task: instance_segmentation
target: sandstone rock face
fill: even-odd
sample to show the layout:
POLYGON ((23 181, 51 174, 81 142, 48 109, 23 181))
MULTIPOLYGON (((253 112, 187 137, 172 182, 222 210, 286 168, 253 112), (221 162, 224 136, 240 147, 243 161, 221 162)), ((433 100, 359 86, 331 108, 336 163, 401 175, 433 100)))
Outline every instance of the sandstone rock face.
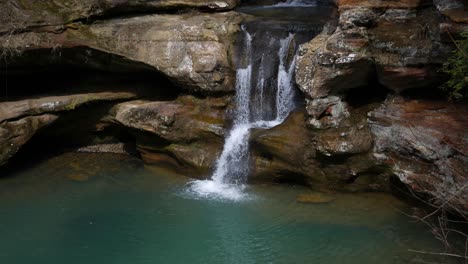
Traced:
POLYGON ((468 170, 468 121, 467 117, 468 109, 465 104, 454 105, 449 102, 425 100, 406 100, 397 97, 388 99, 381 107, 369 114, 370 125, 375 141, 375 157, 392 167, 394 173, 415 192, 430 194, 438 204, 448 203, 451 209, 465 215, 468 213, 468 208, 466 202, 468 198, 467 180, 468 170))
POLYGON ((72 110, 84 104, 102 101, 109 101, 130 99, 135 98, 135 94, 127 92, 103 92, 99 93, 91 93, 70 95, 58 96, 53 96, 9 102, 0 102, 0 123, 6 120, 15 119, 19 117, 30 115, 38 115, 44 113, 66 111, 72 110))
MULTIPOLYGON (((77 1, 21 1, 7 0, 1 12, 4 22, 0 28, 0 53, 8 59, 10 71, 25 66, 43 67, 46 62, 21 60, 23 54, 49 50, 52 56, 62 56, 61 50, 80 50, 79 55, 71 58, 64 57, 59 59, 71 64, 102 70, 115 70, 107 68, 111 62, 118 65, 130 64, 161 73, 189 93, 203 94, 232 93, 234 89, 235 72, 231 64, 231 51, 242 15, 234 12, 207 13, 213 11, 226 11, 236 7, 238 0, 200 1, 159 0, 155 1, 97 1, 93 0, 77 1), (193 12, 188 9, 196 9, 201 12, 193 12)), ((222 148, 226 108, 229 100, 225 97, 200 99, 189 96, 180 96, 176 101, 134 101, 117 105, 110 115, 109 120, 127 128, 135 134, 139 151, 146 162, 160 165, 165 163, 181 170, 204 173, 210 169, 222 148)), ((50 111, 44 101, 35 102, 31 108, 29 101, 9 109, 10 104, 1 109, 7 118, 50 111)), ((75 107, 73 102, 54 103, 56 111, 75 107)))
POLYGON ((458 23, 468 23, 468 12, 463 1, 464 0, 434 0, 434 3, 440 12, 451 20, 458 23))
POLYGON ((137 146, 144 160, 149 164, 162 165, 167 165, 182 172, 189 172, 192 177, 208 177, 208 172, 213 165, 222 148, 224 133, 225 112, 228 102, 228 98, 212 98, 198 99, 192 96, 181 96, 177 100, 164 102, 132 101, 116 105, 112 110, 109 119, 131 129, 137 138, 137 146))
POLYGON ((311 130, 307 128, 305 114, 296 111, 282 124, 268 130, 258 130, 253 132, 250 139, 253 151, 252 175, 249 180, 256 181, 288 181, 302 183, 318 189, 323 188, 338 190, 356 191, 371 190, 388 190, 388 172, 381 168, 373 157, 369 153, 372 149, 372 142, 371 133, 367 125, 366 118, 361 115, 360 120, 341 128, 330 128, 326 130, 311 130))
MULTIPOLYGON (((309 172, 315 172, 318 164, 314 159, 316 155, 315 150, 309 136, 309 132, 304 125, 304 115, 301 113, 294 113, 282 124, 267 130, 254 130, 251 136, 252 148, 255 152, 254 157, 252 175, 249 179, 260 181, 280 179, 285 176, 294 177, 298 177, 287 179, 293 181, 304 181, 304 176, 309 172)), ((324 178, 320 171, 318 178, 324 178)))
POLYGON ((86 103, 102 101, 123 100, 135 97, 133 93, 121 92, 114 93, 112 92, 104 92, 100 93, 96 93, 61 96, 56 96, 18 101, 0 103, 0 144, 1 148, 0 155, 0 165, 4 164, 19 150, 21 146, 28 142, 37 131, 43 127, 52 123, 57 120, 59 116, 51 113, 55 113, 72 110, 86 103))
POLYGON ((192 92, 204 92, 208 93, 233 91, 235 75, 231 63, 230 50, 234 40, 234 35, 239 30, 240 15, 232 12, 213 14, 150 15, 131 18, 110 20, 88 25, 76 24, 61 33, 41 32, 30 32, 18 34, 0 36, 1 48, 5 54, 11 53, 45 49, 55 50, 63 48, 77 48, 88 47, 87 54, 83 61, 75 62, 85 66, 104 68, 110 63, 106 60, 101 61, 94 55, 97 51, 115 55, 114 60, 130 61, 155 70, 162 73, 179 85, 192 92))
POLYGON ((1 0, 2 9, 0 12, 0 32, 7 32, 13 30, 22 30, 30 28, 35 28, 43 26, 60 26, 74 21, 81 20, 112 14, 122 14, 143 12, 180 11, 186 9, 198 9, 204 11, 220 11, 231 10, 240 2, 236 0, 148 0, 144 1, 134 0, 48 0, 41 1, 29 0, 1 0))
MULTIPOLYGON (((466 201, 468 192, 466 188, 467 163, 466 136, 467 126, 466 107, 461 105, 452 106, 444 101, 413 100, 398 98, 390 98, 378 109, 367 101, 367 107, 356 107, 348 102, 348 96, 357 93, 366 98, 361 89, 381 86, 397 94, 413 89, 430 89, 438 84, 437 66, 442 63, 450 50, 450 39, 446 31, 456 34, 467 30, 465 1, 451 0, 428 1, 422 0, 394 1, 369 1, 339 0, 338 4, 340 14, 338 27, 331 33, 324 32, 313 40, 301 46, 298 54, 296 68, 296 82, 306 97, 307 125, 312 128, 316 153, 315 160, 320 160, 321 155, 337 158, 348 156, 342 163, 328 166, 321 161, 319 167, 325 175, 349 175, 361 171, 355 175, 362 175, 362 171, 372 171, 374 175, 387 176, 393 173, 414 192, 429 194, 441 204, 448 201, 453 210, 467 215, 466 201), (369 121, 364 117, 370 110, 369 121)), ((375 187, 373 181, 360 176, 354 182, 368 183, 375 187)))
POLYGON ((152 66, 169 77, 185 89, 192 89, 198 91, 215 92, 232 90, 234 86, 234 71, 230 65, 229 50, 234 40, 234 34, 238 29, 238 17, 234 12, 208 15, 183 15, 179 16, 165 15, 128 19, 117 22, 100 23, 90 27, 89 32, 96 37, 95 45, 101 49, 122 55, 134 61, 139 61, 152 66))
POLYGON ((310 118, 308 121, 309 125, 313 126, 314 128, 318 128, 323 129, 340 126, 342 121, 350 116, 348 104, 342 101, 339 97, 335 96, 332 96, 324 98, 314 100, 306 99, 307 104, 306 107, 307 112, 310 118))
POLYGON ((442 61, 440 57, 443 51, 440 41, 439 21, 435 11, 420 1, 340 1, 340 16, 339 25, 335 32, 327 38, 321 37, 321 46, 317 45, 317 41, 302 45, 296 70, 296 79, 299 86, 310 98, 315 99, 325 97, 331 94, 341 94, 350 89, 369 84, 376 74, 380 84, 398 93, 405 90, 429 86, 436 76, 436 72, 431 65, 442 61))

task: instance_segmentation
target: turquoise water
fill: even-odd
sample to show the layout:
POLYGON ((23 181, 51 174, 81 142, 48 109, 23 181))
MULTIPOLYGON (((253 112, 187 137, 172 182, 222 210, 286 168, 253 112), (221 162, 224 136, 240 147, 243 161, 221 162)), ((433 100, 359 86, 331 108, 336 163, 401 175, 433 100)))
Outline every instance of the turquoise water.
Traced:
POLYGON ((158 263, 331 263, 409 263, 420 258, 407 249, 418 249, 440 251, 440 247, 424 226, 412 222, 401 212, 409 209, 402 202, 383 194, 351 194, 333 195, 336 200, 327 204, 306 204, 295 201, 298 195, 310 193, 308 189, 295 186, 256 186, 247 188, 249 199, 238 202, 203 199, 189 192, 187 186, 189 179, 158 170, 144 167, 139 160, 122 156, 95 154, 65 154, 40 163, 6 178, 0 178, 0 263, 71 263, 115 263, 129 264, 158 263))

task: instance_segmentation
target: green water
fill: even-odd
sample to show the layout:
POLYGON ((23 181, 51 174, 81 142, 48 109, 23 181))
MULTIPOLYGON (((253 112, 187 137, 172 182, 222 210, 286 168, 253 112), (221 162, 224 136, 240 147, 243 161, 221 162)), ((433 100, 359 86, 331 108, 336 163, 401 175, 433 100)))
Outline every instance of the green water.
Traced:
POLYGON ((408 263, 420 258, 407 249, 441 250, 424 226, 413 223, 400 212, 409 209, 401 202, 384 194, 336 195, 336 200, 328 204, 304 204, 296 202, 297 195, 308 193, 308 189, 291 186, 258 186, 246 188, 250 199, 238 202, 203 199, 187 191, 187 178, 144 167, 139 160, 121 156, 97 154, 65 154, 40 163, 6 178, 0 178, 0 263, 45 263, 49 264, 78 263, 122 263, 129 264, 152 263, 323 263, 408 263))

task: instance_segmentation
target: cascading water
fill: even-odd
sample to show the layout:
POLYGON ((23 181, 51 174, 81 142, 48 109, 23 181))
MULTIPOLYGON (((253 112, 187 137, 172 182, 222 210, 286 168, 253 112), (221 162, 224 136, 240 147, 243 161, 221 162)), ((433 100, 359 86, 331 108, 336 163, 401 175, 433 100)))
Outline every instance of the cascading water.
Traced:
POLYGON ((211 180, 192 182, 191 189, 200 195, 237 200, 245 197, 243 190, 249 171, 249 143, 250 129, 255 128, 268 129, 283 122, 294 106, 293 72, 295 60, 290 58, 294 35, 290 33, 286 38, 281 39, 277 55, 279 60, 276 79, 276 91, 274 95, 274 100, 266 100, 265 95, 266 86, 264 72, 265 62, 263 53, 258 67, 257 76, 253 76, 255 63, 252 54, 252 36, 243 25, 242 30, 244 37, 244 47, 247 60, 247 67, 237 69, 236 80, 236 104, 234 124, 225 141, 223 150, 217 161, 211 180), (271 117, 268 112, 272 107, 276 109, 275 115, 271 117))

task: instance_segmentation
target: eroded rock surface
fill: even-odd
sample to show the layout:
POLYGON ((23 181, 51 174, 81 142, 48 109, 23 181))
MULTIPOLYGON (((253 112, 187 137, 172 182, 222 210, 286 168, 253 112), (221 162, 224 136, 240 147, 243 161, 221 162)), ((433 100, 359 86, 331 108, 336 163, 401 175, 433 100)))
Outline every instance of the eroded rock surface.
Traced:
POLYGON ((199 99, 192 96, 183 96, 174 101, 159 102, 139 101, 131 101, 116 105, 111 112, 110 120, 132 129, 137 139, 137 146, 144 160, 150 164, 167 165, 180 171, 190 171, 191 176, 208 177, 207 173, 214 163, 221 150, 224 136, 225 111, 229 102, 228 98, 211 98, 199 99))
POLYGON ((56 112, 73 110, 78 107, 84 104, 89 103, 106 101, 123 100, 135 98, 135 94, 128 92, 103 92, 99 93, 92 93, 57 96, 42 97, 40 98, 8 102, 0 102, 0 123, 7 120, 14 119, 24 116, 31 115, 38 115, 44 113, 56 112))
POLYGON ((122 15, 146 12, 163 12, 180 11, 186 9, 197 9, 203 11, 224 11, 233 9, 238 3, 238 0, 148 0, 144 1, 134 0, 45 0, 41 1, 31 0, 2 0, 0 3, 2 6, 0 13, 0 33, 10 31, 18 31, 48 26, 52 27, 54 26, 58 27, 74 21, 94 19, 104 15, 122 15))
POLYGON ((56 121, 59 117, 59 112, 68 111, 72 110, 84 104, 96 102, 131 99, 135 97, 134 94, 126 92, 104 92, 100 93, 95 93, 60 96, 55 96, 8 102, 0 102, 0 165, 5 164, 23 145, 27 143, 38 130, 56 121))
POLYGON ((365 116, 360 115, 360 119, 353 122, 346 122, 347 126, 339 128, 331 128, 324 130, 311 130, 307 127, 304 113, 295 112, 282 124, 268 130, 258 130, 253 132, 251 138, 253 153, 253 159, 251 181, 280 181, 302 183, 317 189, 324 188, 328 189, 354 191, 373 190, 389 190, 388 180, 390 175, 383 167, 379 165, 369 152, 372 148, 373 143, 370 130, 367 125, 365 116))
POLYGON ((434 3, 440 12, 451 20, 458 23, 468 23, 468 11, 465 7, 465 4, 463 0, 434 0, 434 3))
POLYGON ((455 34, 467 30, 466 20, 440 16, 447 10, 458 12, 465 9, 464 4, 459 0, 443 1, 436 1, 437 10, 431 1, 419 0, 397 1, 364 1, 342 0, 337 2, 339 7, 339 24, 334 32, 325 31, 314 39, 300 47, 297 59, 296 72, 296 82, 306 97, 310 125, 315 128, 338 126, 340 121, 349 113, 346 101, 342 99, 347 94, 360 93, 351 89, 369 86, 386 88, 396 93, 422 88, 430 90, 437 86, 441 80, 437 66, 444 62, 451 49, 447 30, 455 34), (324 115, 329 117, 319 121, 324 115))
MULTIPOLYGON (((82 61, 73 61, 78 65, 107 69, 108 60, 101 60, 95 55, 97 51, 115 55, 113 60, 120 60, 138 63, 162 73, 182 87, 193 92, 203 92, 207 93, 233 91, 235 74, 231 64, 230 51, 234 41, 234 35, 239 30, 240 15, 234 12, 212 14, 149 15, 131 18, 109 20, 89 25, 85 25, 78 23, 71 28, 60 33, 42 32, 30 32, 0 36, 1 48, 5 54, 12 54, 13 58, 10 67, 14 69, 15 55, 30 51, 48 49, 52 51, 63 48, 88 48, 87 55, 82 57, 82 61)), ((51 52, 51 56, 59 56, 60 52, 51 52)))
POLYGON ((340 16, 339 25, 335 32, 327 38, 324 36, 301 47, 298 59, 296 80, 302 90, 312 99, 325 97, 331 94, 338 94, 343 93, 350 89, 367 85, 376 79, 385 87, 398 93, 408 89, 427 87, 434 81, 437 74, 433 65, 442 61, 442 56, 446 50, 440 42, 441 34, 439 27, 440 23, 437 12, 425 3, 418 1, 340 1, 340 16))
MULTIPOLYGON (((413 191, 432 195, 441 204, 448 200, 455 209, 466 215, 467 193, 465 189, 467 160, 465 147, 467 130, 466 108, 463 104, 452 105, 443 98, 439 100, 413 100, 391 97, 379 108, 373 111, 373 96, 365 94, 363 87, 379 89, 384 93, 403 94, 409 91, 423 88, 426 95, 432 93, 442 79, 437 71, 437 67, 442 64, 453 47, 447 31, 454 35, 467 30, 465 2, 456 0, 424 1, 417 0, 399 1, 366 1, 342 0, 338 2, 340 16, 338 26, 333 33, 324 32, 313 40, 300 47, 296 68, 296 81, 306 97, 307 125, 318 130, 317 152, 334 158, 349 154, 355 168, 376 170, 375 164, 380 163, 383 175, 394 174, 413 191), (348 100, 348 96, 357 94, 367 99, 367 110, 358 110, 348 100), (368 125, 362 118, 362 114, 370 111, 368 125), (352 138, 340 138, 341 133, 352 138), (368 152, 373 148, 374 156, 368 152), (385 167, 391 168, 390 172, 385 167)), ((346 173, 341 164, 328 168, 333 171, 346 173)), ((358 177, 356 181, 364 178, 358 177)))
POLYGON ((397 97, 389 99, 379 108, 369 114, 370 125, 375 141, 375 157, 392 167, 393 171, 399 178, 403 182, 415 192, 428 194, 433 197, 438 204, 448 203, 452 209, 466 215, 468 211, 466 202, 468 198, 468 133, 468 107, 464 104, 454 104, 442 101, 426 100, 407 100, 397 97))

